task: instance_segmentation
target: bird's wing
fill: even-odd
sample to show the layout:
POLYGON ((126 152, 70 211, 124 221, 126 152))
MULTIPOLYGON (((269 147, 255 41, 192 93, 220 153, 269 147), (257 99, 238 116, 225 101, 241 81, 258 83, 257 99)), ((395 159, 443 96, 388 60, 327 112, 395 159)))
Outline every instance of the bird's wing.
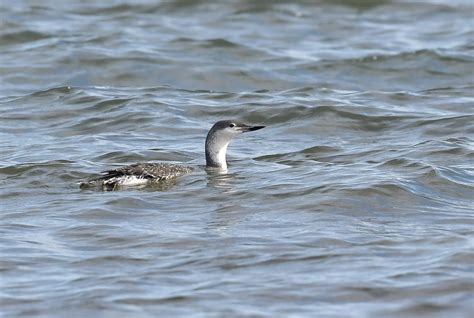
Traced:
POLYGON ((161 163, 138 163, 116 169, 102 172, 105 174, 100 179, 107 179, 115 177, 128 176, 135 176, 139 178, 165 180, 170 178, 179 176, 190 172, 194 169, 190 168, 192 167, 171 164, 161 163))

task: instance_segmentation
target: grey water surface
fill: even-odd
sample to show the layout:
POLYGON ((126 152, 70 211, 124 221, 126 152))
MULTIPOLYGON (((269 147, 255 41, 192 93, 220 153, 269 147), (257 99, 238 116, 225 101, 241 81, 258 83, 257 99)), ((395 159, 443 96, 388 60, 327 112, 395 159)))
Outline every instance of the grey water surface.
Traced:
POLYGON ((0 13, 0 316, 9 317, 472 317, 474 313, 474 11, 473 1, 350 1, 150 1, 1 1, 0 13), (196 173, 153 187, 116 191, 80 190, 78 184, 105 170, 132 163, 160 161, 191 164, 198 168, 196 173), (218 120, 234 118, 253 125, 267 125, 265 129, 242 135, 228 147, 229 172, 225 174, 204 171, 204 140, 209 127, 218 120))

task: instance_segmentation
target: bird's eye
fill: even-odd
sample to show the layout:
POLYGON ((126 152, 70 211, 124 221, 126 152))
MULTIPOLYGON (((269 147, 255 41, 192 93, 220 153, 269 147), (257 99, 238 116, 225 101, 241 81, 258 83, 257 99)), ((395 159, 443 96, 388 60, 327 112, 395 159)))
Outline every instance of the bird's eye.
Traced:
POLYGON ((233 123, 232 123, 228 126, 231 128, 235 127, 236 125, 233 123))

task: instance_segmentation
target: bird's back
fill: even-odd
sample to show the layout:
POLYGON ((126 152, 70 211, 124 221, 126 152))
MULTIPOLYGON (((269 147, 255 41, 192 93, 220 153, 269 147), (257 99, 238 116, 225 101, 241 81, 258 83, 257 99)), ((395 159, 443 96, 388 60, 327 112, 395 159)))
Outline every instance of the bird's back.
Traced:
POLYGON ((132 186, 145 185, 149 183, 164 181, 192 172, 193 168, 189 166, 164 163, 138 163, 112 170, 106 171, 102 177, 81 184, 81 187, 102 186, 104 189, 111 190, 121 186, 132 186))

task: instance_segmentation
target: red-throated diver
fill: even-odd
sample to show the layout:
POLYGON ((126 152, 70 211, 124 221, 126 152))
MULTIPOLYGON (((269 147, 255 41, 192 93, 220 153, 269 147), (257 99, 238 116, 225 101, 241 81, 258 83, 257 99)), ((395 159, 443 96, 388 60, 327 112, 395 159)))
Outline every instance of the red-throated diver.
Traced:
MULTIPOLYGON (((81 183, 80 187, 100 186, 104 189, 111 190, 121 186, 136 186, 168 180, 191 172, 195 169, 191 166, 163 163, 138 163, 112 170, 106 171, 102 177, 87 182, 81 183)), ((250 126, 237 121, 229 120, 223 120, 214 124, 207 135, 205 146, 206 166, 210 168, 214 168, 227 171, 226 153, 228 145, 233 138, 244 132, 258 130, 266 126, 250 126)))

